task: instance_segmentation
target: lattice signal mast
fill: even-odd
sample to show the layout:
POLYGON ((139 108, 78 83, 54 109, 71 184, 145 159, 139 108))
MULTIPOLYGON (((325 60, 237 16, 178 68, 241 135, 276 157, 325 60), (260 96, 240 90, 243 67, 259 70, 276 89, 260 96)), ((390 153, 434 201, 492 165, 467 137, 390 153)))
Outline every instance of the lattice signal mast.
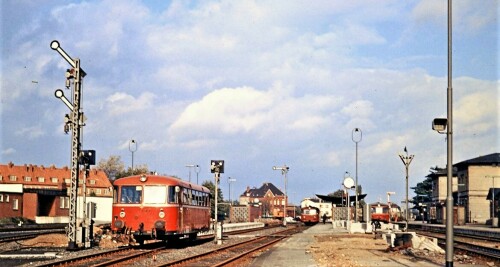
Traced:
POLYGON ((54 40, 50 45, 52 49, 57 51, 71 66, 73 68, 66 70, 66 81, 65 86, 69 89, 72 80, 74 85, 73 100, 72 104, 65 96, 63 92, 60 88, 55 91, 55 96, 63 101, 63 102, 71 111, 70 115, 66 114, 64 130, 67 134, 70 128, 72 133, 71 152, 71 170, 70 201, 68 235, 68 250, 75 250, 79 248, 76 241, 77 231, 77 192, 79 176, 79 161, 81 145, 80 140, 81 130, 84 125, 84 119, 83 112, 80 111, 81 91, 81 83, 86 74, 80 66, 80 59, 77 58, 73 59, 61 48, 58 41, 54 40))

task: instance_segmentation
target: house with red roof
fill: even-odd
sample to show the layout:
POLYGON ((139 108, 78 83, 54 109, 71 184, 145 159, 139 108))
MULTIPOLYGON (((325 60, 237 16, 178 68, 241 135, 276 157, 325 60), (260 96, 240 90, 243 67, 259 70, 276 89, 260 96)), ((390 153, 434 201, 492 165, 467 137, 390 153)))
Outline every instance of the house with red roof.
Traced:
MULTIPOLYGON (((71 169, 67 167, 58 168, 53 165, 48 167, 29 164, 19 165, 15 165, 11 162, 7 164, 0 164, 0 217, 22 217, 34 220, 40 223, 65 223, 69 221, 69 191, 71 183, 71 169)), ((92 169, 84 179, 84 175, 81 171, 78 187, 77 218, 83 216, 83 195, 84 181, 86 179, 85 189, 85 195, 86 203, 92 202, 97 204, 95 221, 111 222, 111 208, 113 196, 112 185, 103 171, 92 169)))

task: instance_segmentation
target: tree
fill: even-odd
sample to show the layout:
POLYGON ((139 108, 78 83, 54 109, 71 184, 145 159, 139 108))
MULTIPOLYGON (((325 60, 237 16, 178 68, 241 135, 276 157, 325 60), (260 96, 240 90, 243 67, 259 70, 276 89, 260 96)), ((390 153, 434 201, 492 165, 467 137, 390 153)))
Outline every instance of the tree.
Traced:
POLYGON ((120 156, 115 155, 111 155, 108 159, 101 159, 98 164, 96 168, 105 172, 109 180, 113 181, 119 178, 135 175, 142 174, 146 174, 150 172, 146 164, 142 165, 135 166, 133 170, 130 166, 125 170, 125 165, 120 156))
POLYGON ((105 172, 108 178, 108 179, 112 181, 116 179, 118 174, 123 173, 125 169, 123 161, 122 161, 120 156, 112 155, 107 159, 101 159, 96 167, 101 170, 105 172))
MULTIPOLYGON (((211 202, 211 217, 215 219, 215 184, 211 181, 206 181, 202 183, 202 185, 210 190, 211 198, 210 196, 211 202)), ((227 213, 228 208, 227 205, 219 205, 218 209, 218 213, 220 214, 227 213)), ((220 187, 218 187, 218 195, 217 193, 219 203, 223 201, 223 196, 222 191, 220 187)))
POLYGON ((149 172, 148 166, 146 164, 142 165, 134 166, 134 170, 130 167, 127 168, 127 169, 120 172, 116 174, 116 179, 120 178, 125 177, 136 175, 144 174, 148 174, 149 172))

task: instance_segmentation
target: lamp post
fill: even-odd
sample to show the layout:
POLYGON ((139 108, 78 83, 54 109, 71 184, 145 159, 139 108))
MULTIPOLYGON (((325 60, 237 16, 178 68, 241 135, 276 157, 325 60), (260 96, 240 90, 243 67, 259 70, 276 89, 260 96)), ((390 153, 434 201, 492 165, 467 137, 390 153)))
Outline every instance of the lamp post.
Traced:
POLYGON ((228 177, 229 193, 229 199, 230 205, 232 204, 231 197, 231 183, 236 181, 236 179, 234 178, 228 177))
MULTIPOLYGON (((184 166, 187 167, 189 170, 189 175, 188 173, 189 181, 190 183, 191 181, 191 168, 196 168, 200 167, 198 166, 200 165, 192 164, 188 164, 184 166)), ((195 169, 196 173, 197 171, 197 175, 198 175, 198 173, 199 172, 195 169)), ((198 183, 198 179, 197 180, 197 184, 198 183)), ((199 177, 197 176, 197 179, 199 177)))
POLYGON ((129 150, 131 153, 131 163, 132 173, 133 175, 134 165, 134 152, 137 151, 138 144, 136 140, 133 139, 129 141, 129 150))
POLYGON ((355 222, 358 222, 358 217, 357 213, 358 207, 358 143, 361 142, 362 138, 362 132, 360 128, 354 128, 352 131, 352 141, 355 142, 356 146, 356 159, 355 178, 355 222), (357 135, 354 134, 357 133, 357 135))
POLYGON ((287 174, 289 170, 289 167, 285 165, 284 165, 281 167, 273 166, 273 170, 281 170, 282 174, 284 177, 284 197, 284 201, 283 220, 283 226, 287 227, 286 226, 286 215, 287 197, 286 193, 287 183, 287 174))
POLYGON ((448 39, 447 37, 448 45, 448 74, 447 97, 447 118, 437 118, 433 120, 432 128, 439 133, 443 133, 446 129, 447 151, 447 186, 446 209, 446 246, 445 267, 453 267, 453 259, 454 251, 453 240, 454 236, 453 221, 453 156, 453 99, 452 76, 452 0, 448 0, 448 39))
POLYGON ((408 214, 409 209, 408 204, 408 190, 409 170, 409 166, 412 161, 414 157, 414 155, 409 155, 406 147, 405 146, 404 151, 406 154, 407 155, 399 154, 399 156, 405 166, 406 176, 406 196, 405 203, 406 201, 405 225, 405 231, 409 230, 408 229, 408 219, 409 221, 408 214))
POLYGON ((200 166, 198 165, 196 165, 195 172, 196 172, 197 184, 199 184, 199 180, 198 177, 199 179, 200 166))

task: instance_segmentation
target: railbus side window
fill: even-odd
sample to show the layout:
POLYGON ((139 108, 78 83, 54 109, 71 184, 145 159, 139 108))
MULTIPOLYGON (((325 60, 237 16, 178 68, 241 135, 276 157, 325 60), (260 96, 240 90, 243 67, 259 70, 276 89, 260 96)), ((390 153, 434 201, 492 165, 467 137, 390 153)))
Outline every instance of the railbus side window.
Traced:
POLYGON ((175 191, 175 186, 169 186, 168 189, 168 202, 171 203, 178 203, 178 195, 175 191))
POLYGON ((118 188, 119 187, 115 186, 113 188, 113 203, 118 203, 118 188))

